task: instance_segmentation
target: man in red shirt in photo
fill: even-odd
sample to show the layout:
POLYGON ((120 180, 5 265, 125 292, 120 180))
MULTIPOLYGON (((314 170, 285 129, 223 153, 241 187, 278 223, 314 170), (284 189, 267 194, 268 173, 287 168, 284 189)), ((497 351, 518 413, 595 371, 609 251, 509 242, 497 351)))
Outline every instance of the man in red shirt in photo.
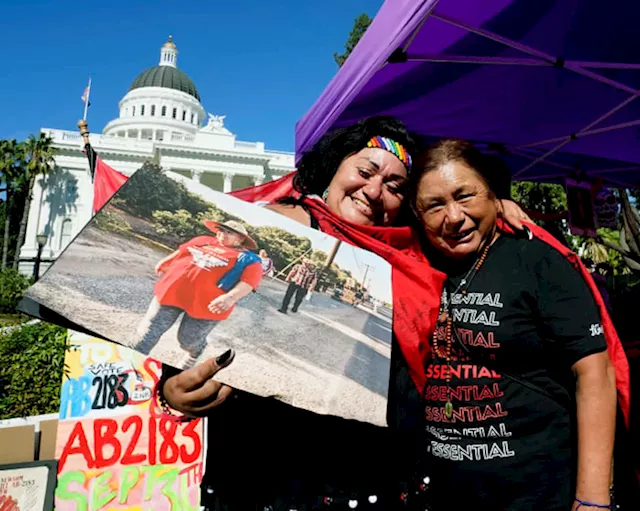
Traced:
POLYGON ((257 247, 255 241, 249 236, 245 227, 239 222, 231 220, 223 223, 204 221, 205 226, 214 233, 216 237, 207 235, 195 237, 183 244, 174 252, 157 264, 155 268, 156 273, 161 276, 154 289, 154 298, 138 328, 138 341, 133 348, 148 356, 163 334, 182 316, 177 335, 178 344, 188 353, 180 368, 192 367, 206 347, 207 336, 219 322, 228 318, 238 300, 257 289, 262 278, 262 266, 260 257, 253 252, 257 247))

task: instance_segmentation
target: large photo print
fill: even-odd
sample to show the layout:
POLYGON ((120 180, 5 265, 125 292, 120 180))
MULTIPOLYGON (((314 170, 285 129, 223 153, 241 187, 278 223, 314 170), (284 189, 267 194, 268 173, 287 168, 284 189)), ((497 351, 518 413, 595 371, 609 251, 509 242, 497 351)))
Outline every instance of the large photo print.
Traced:
POLYGON ((179 368, 187 368, 233 349, 236 358, 215 378, 231 386, 263 396, 271 396, 298 407, 385 426, 391 343, 391 269, 383 259, 261 207, 235 199, 187 178, 147 165, 137 172, 85 228, 35 286, 30 289, 27 296, 96 334, 179 368))

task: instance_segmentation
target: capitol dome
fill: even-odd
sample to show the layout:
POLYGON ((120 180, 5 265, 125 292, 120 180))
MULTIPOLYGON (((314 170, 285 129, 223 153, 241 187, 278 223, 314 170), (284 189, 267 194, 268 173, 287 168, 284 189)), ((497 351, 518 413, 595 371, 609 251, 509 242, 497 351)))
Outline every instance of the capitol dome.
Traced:
POLYGON ((158 65, 142 72, 134 81, 129 90, 132 90, 143 87, 160 87, 178 90, 186 93, 194 97, 200 102, 200 96, 194 84, 188 76, 182 71, 176 68, 158 65))
POLYGON ((161 141, 179 140, 185 136, 193 135, 203 125, 205 118, 205 111, 201 103, 200 95, 194 83, 177 65, 178 50, 171 36, 160 49, 160 60, 158 64, 141 72, 134 80, 127 93, 120 102, 120 117, 108 123, 103 130, 103 135, 161 141))
POLYGON ((145 70, 134 80, 129 90, 132 90, 143 87, 160 87, 178 90, 186 93, 194 97, 199 101, 201 99, 194 83, 185 73, 177 68, 177 48, 170 35, 169 40, 163 45, 161 55, 161 60, 160 64, 145 70), (167 60, 162 60, 166 54, 167 60))

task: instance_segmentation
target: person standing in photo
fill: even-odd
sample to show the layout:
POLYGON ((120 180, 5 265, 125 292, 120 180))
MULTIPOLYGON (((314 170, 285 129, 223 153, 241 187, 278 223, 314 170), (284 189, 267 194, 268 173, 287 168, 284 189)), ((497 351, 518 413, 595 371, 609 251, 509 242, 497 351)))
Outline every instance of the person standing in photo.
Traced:
POLYGON ((295 294, 294 303, 291 312, 296 313, 307 293, 313 290, 317 282, 317 274, 309 259, 304 258, 301 264, 296 264, 289 273, 286 280, 289 284, 284 296, 279 312, 286 314, 291 300, 295 294))
POLYGON ((145 316, 139 325, 137 343, 133 346, 135 350, 148 355, 157 344, 162 335, 182 316, 177 334, 178 342, 186 353, 186 357, 180 365, 185 368, 193 366, 205 348, 208 335, 219 322, 228 319, 237 301, 257 289, 263 276, 261 258, 253 252, 258 247, 240 222, 230 221, 223 223, 205 220, 204 225, 216 235, 198 236, 181 245, 178 249, 156 265, 155 272, 161 276, 154 289, 154 297, 145 316))
POLYGON ((275 268, 272 259, 268 255, 267 251, 265 249, 261 249, 259 252, 260 257, 263 271, 263 276, 273 276, 275 268))

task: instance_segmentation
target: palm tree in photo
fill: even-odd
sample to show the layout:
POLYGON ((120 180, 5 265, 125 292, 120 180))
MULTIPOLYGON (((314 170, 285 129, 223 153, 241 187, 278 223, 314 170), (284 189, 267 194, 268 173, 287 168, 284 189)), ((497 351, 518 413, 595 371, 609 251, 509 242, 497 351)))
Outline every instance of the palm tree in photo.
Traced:
POLYGON ((17 182, 20 176, 20 167, 23 155, 23 146, 14 140, 0 140, 0 193, 5 192, 5 217, 3 237, 2 257, 1 268, 5 268, 7 265, 10 243, 11 211, 12 201, 17 182))
POLYGON ((33 200, 33 190, 37 177, 46 175, 52 171, 54 167, 54 156, 57 151, 52 145, 53 140, 50 136, 40 133, 38 137, 30 135, 28 139, 24 144, 24 161, 22 181, 26 187, 26 195, 23 213, 19 229, 13 263, 13 268, 17 270, 19 262, 20 250, 25 240, 27 223, 32 200, 33 200))

